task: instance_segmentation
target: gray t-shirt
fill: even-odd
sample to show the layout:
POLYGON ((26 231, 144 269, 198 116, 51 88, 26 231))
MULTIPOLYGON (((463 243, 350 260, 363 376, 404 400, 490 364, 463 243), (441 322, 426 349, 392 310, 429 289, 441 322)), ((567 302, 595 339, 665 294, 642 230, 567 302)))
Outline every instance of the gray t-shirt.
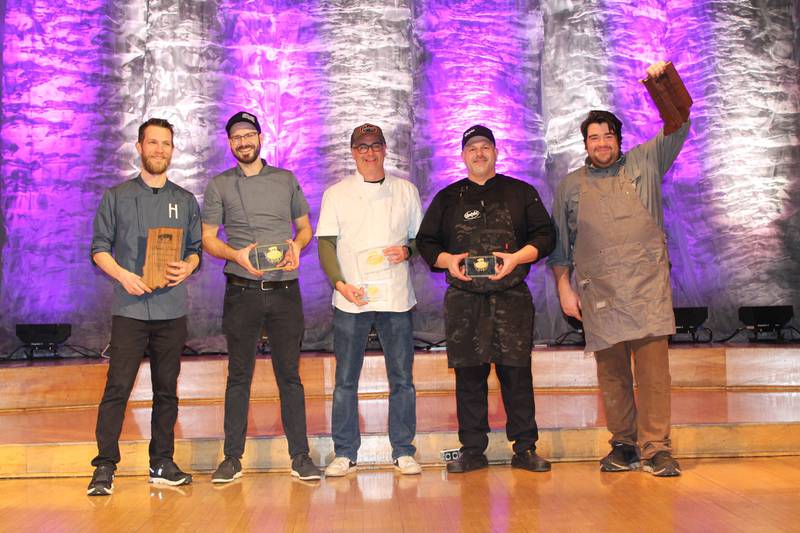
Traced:
MULTIPOLYGON (((265 165, 260 173, 254 176, 246 177, 238 165, 219 174, 210 181, 205 191, 202 218, 203 223, 216 226, 223 226, 230 246, 236 250, 255 242, 261 245, 281 243, 293 237, 293 221, 309 212, 309 206, 297 180, 290 171, 265 165)), ((278 270, 265 272, 261 279, 273 281, 295 279, 299 276, 297 270, 287 272, 278 270)), ((228 261, 223 271, 237 276, 252 279, 256 279, 236 263, 228 261)))
MULTIPOLYGON (((663 135, 663 129, 652 139, 635 147, 609 168, 597 168, 587 163, 589 180, 616 176, 619 172, 620 166, 624 165, 625 175, 634 179, 635 186, 643 205, 652 216, 654 220, 663 230, 662 179, 678 155, 689 132, 690 121, 686 121, 680 129, 667 136, 663 135)), ((547 265, 571 266, 573 250, 577 231, 580 191, 580 167, 566 176, 558 186, 553 204, 552 215, 556 233, 556 248, 547 260, 547 265)))
MULTIPOLYGON (((201 227, 199 206, 193 194, 169 181, 156 193, 139 176, 105 191, 93 223, 93 236, 91 246, 91 255, 104 251, 113 255, 117 263, 123 268, 141 276, 146 256, 148 229, 155 227, 175 227, 184 229, 183 260, 194 253, 201 259, 201 227)), ((164 320, 178 318, 187 314, 187 290, 185 281, 174 287, 167 287, 139 296, 129 295, 120 283, 115 283, 112 314, 140 320, 164 320)))

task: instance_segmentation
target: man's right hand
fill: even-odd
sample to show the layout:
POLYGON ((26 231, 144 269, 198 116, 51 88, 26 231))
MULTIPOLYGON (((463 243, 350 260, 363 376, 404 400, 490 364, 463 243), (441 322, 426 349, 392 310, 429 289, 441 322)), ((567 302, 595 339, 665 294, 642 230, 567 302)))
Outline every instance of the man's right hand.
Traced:
POLYGON ((250 260, 250 253, 257 245, 257 243, 253 243, 234 252, 233 257, 234 262, 242 267, 249 273, 257 277, 262 277, 264 273, 256 269, 255 269, 250 260))
POLYGON ((120 268, 119 272, 117 276, 117 281, 121 284, 128 294, 136 296, 140 296, 146 293, 150 293, 153 291, 144 282, 141 277, 125 269, 120 268))
POLYGON ((575 318, 582 321, 581 302, 577 293, 573 290, 571 286, 567 286, 559 288, 559 298, 563 313, 568 316, 575 318))
POLYGON ((465 274, 465 268, 462 263, 469 254, 465 252, 460 254, 452 254, 445 252, 441 252, 437 258, 435 265, 436 267, 448 270, 453 278, 468 282, 473 280, 465 274))
POLYGON ((335 288, 348 301, 358 306, 362 306, 367 305, 368 301, 361 299, 365 296, 365 292, 364 288, 359 288, 343 281, 337 281, 335 288))

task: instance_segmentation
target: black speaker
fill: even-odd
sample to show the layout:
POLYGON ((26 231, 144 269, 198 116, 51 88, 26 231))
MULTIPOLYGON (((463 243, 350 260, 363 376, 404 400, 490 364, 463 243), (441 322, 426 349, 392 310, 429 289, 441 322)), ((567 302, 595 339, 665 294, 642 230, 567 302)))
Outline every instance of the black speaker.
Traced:
POLYGON ((697 330, 708 318, 708 307, 678 307, 673 309, 676 323, 676 333, 691 334, 697 330))
POLYGON ((33 347, 46 346, 52 346, 64 344, 71 335, 71 324, 16 324, 16 334, 20 341, 25 344, 33 347))
POLYGON ((781 305, 779 306, 746 306, 738 308, 738 316, 740 321, 749 329, 757 333, 768 332, 780 332, 793 318, 793 305, 781 305))

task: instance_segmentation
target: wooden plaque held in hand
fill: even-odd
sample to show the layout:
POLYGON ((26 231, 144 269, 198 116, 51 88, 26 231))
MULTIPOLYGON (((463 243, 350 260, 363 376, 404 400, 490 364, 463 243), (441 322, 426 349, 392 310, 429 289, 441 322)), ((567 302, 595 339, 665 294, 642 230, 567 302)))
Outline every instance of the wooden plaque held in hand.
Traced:
POLYGON ((688 118, 693 101, 672 62, 668 62, 664 74, 656 78, 649 77, 642 81, 658 109, 664 124, 664 134, 668 135, 677 130, 685 123, 688 118))
POLYGON ((143 272, 143 281, 150 288, 154 290, 166 287, 169 282, 166 277, 167 264, 181 259, 183 240, 183 229, 167 227, 148 228, 146 256, 143 272))

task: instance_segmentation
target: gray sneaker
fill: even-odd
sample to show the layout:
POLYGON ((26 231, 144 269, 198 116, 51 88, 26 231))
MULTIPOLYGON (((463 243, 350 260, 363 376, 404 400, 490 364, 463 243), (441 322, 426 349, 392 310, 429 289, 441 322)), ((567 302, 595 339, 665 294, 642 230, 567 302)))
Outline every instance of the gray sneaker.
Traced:
POLYGON ((308 454, 302 454, 295 456, 292 460, 291 475, 300 479, 301 480, 316 480, 321 479, 321 472, 314 464, 308 454))
POLYGON ((220 464, 216 470, 212 475, 211 482, 214 483, 228 483, 242 476, 242 467, 239 459, 232 457, 226 457, 220 464))
POLYGON ((681 475, 681 470, 679 464, 672 456, 670 452, 666 451, 660 451, 650 458, 642 461, 642 469, 657 477, 672 477, 681 475))
POLYGON ((612 449, 600 462, 602 472, 613 472, 628 471, 637 469, 641 466, 639 456, 636 447, 632 445, 619 442, 612 442, 612 449))

